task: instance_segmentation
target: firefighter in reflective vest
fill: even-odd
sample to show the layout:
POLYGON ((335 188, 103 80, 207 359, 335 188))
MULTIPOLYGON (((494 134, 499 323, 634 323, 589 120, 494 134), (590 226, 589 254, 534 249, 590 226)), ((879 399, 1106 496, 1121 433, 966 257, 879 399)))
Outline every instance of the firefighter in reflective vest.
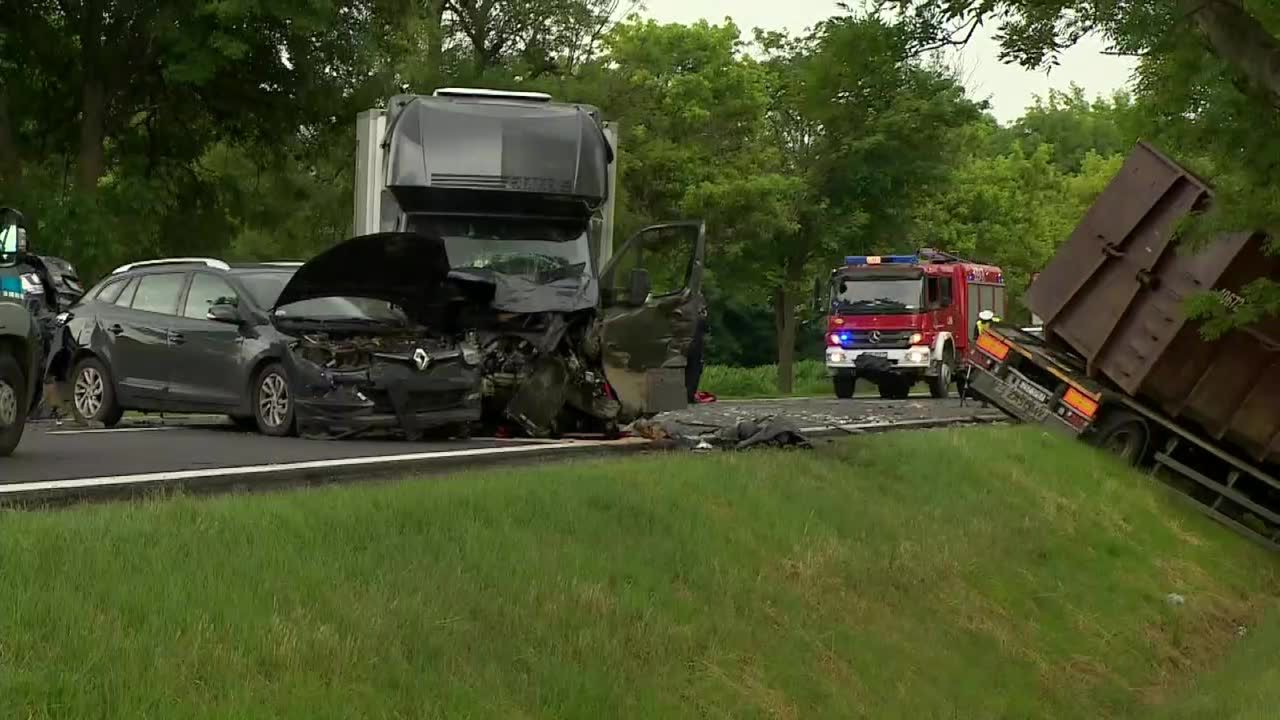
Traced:
POLYGON ((975 338, 978 336, 991 325, 1000 321, 1000 318, 996 317, 991 310, 984 310, 979 313, 975 328, 975 338))

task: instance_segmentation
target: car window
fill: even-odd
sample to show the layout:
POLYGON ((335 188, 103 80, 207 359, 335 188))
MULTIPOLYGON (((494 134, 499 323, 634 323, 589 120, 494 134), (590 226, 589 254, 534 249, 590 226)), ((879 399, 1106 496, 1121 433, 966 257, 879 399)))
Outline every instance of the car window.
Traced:
POLYGON ((106 284, 97 294, 95 298, 98 301, 109 304, 115 302, 119 297, 127 282, 127 279, 117 279, 106 284))
POLYGON ((137 291, 131 306, 134 310, 173 315, 177 307, 179 293, 181 289, 184 277, 184 273, 166 273, 160 274, 145 275, 140 278, 137 291))
POLYGON ((119 296, 115 299, 114 304, 121 307, 129 307, 132 303, 134 297, 139 283, 137 276, 129 279, 127 284, 122 291, 119 296))
POLYGON ((197 319, 206 319, 209 308, 216 304, 238 304, 238 298, 235 292, 225 280, 212 274, 202 272, 194 274, 184 308, 183 317, 197 319))

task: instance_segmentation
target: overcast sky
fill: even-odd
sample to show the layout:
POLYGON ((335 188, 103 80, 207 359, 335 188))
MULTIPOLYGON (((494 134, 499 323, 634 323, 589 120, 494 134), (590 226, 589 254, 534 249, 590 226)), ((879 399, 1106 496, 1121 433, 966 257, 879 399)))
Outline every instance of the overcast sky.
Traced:
MULTIPOLYGON (((990 99, 994 116, 1006 123, 1016 119, 1037 95, 1045 96, 1050 88, 1065 89, 1073 82, 1083 88, 1089 97, 1099 94, 1107 95, 1126 86, 1134 66, 1132 59, 1103 55, 1104 44, 1101 40, 1091 39, 1081 43, 1062 56, 1060 66, 1049 73, 1028 71, 1016 66, 1002 64, 998 58, 999 46, 988 31, 976 34, 969 46, 957 58, 967 86, 974 97, 990 99)), ((732 17, 746 35, 755 27, 798 32, 838 12, 836 0, 644 0, 647 15, 660 21, 685 23, 705 19, 711 22, 721 22, 727 16, 732 17)))

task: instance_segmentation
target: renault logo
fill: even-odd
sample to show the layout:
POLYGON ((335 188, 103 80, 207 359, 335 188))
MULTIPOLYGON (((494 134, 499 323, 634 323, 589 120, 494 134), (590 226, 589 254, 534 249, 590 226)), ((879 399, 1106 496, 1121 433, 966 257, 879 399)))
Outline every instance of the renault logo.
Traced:
POLYGON ((425 370, 431 362, 431 357, 423 348, 416 348, 413 354, 413 360, 416 367, 419 371, 425 370))
POLYGON ((868 337, 870 342, 873 344, 878 344, 881 340, 881 334, 879 330, 874 330, 870 332, 868 337))

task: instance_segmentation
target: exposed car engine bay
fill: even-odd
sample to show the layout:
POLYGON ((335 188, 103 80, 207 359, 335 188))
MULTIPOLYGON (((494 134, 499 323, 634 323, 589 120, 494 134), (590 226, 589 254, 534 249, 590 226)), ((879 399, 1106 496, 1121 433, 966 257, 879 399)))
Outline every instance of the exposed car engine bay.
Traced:
POLYGON ((569 432, 616 432, 620 405, 605 380, 600 363, 600 352, 594 311, 574 313, 499 314, 478 334, 481 339, 481 377, 485 424, 491 427, 513 421, 524 433, 534 437, 547 437, 569 432))
POLYGON ((299 434, 309 437, 344 437, 373 429, 397 429, 413 440, 434 432, 466 437, 480 419, 479 350, 465 339, 459 342, 437 338, 423 331, 370 334, 366 332, 306 332, 290 345, 285 365, 292 381, 299 434))

